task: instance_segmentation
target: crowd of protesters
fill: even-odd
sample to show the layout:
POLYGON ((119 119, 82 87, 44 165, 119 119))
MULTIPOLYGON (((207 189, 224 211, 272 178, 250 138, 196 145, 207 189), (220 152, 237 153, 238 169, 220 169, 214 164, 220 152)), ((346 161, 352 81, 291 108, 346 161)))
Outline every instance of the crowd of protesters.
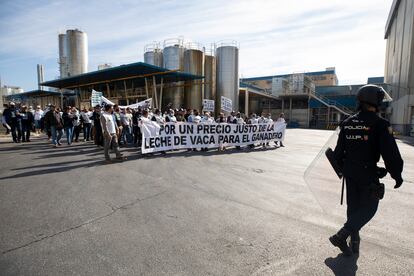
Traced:
MULTIPOLYGON (((83 142, 94 141, 95 146, 104 149, 106 161, 111 162, 108 150, 113 149, 117 159, 123 160, 124 158, 120 152, 119 146, 141 146, 142 136, 140 128, 141 124, 150 121, 154 121, 161 125, 167 122, 211 123, 251 124, 272 123, 271 113, 262 113, 260 117, 253 113, 248 118, 239 112, 232 112, 227 116, 222 113, 215 119, 210 112, 201 113, 197 110, 189 109, 168 109, 162 113, 160 109, 145 109, 139 108, 135 109, 127 108, 122 109, 116 105, 106 105, 102 108, 98 105, 93 108, 79 110, 75 107, 67 106, 62 110, 50 104, 43 109, 38 105, 34 110, 32 106, 21 105, 19 109, 12 101, 3 108, 2 124, 6 129, 7 134, 11 134, 14 143, 30 142, 30 132, 38 136, 42 132, 46 133, 53 146, 58 147, 62 145, 62 139, 65 135, 65 141, 69 146, 74 142, 80 142, 79 138, 82 131, 83 142)), ((285 123, 283 112, 276 121, 285 123)), ((283 146, 282 142, 275 142, 275 147, 283 146)), ((262 143, 262 147, 268 147, 270 143, 262 143)), ((247 148, 255 148, 254 143, 247 148)), ((227 149, 221 146, 220 151, 227 149)), ((235 148, 241 150, 240 145, 235 148)), ((205 148, 200 150, 209 150, 205 148)))

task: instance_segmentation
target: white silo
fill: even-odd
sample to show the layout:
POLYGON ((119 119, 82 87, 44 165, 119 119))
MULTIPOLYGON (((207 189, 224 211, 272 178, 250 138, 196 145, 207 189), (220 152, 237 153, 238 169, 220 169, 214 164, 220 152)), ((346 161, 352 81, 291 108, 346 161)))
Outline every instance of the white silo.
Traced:
MULTIPOLYGON (((172 70, 178 70, 182 71, 184 68, 184 53, 185 49, 183 45, 183 41, 180 37, 176 39, 168 39, 164 41, 163 56, 163 67, 172 70)), ((172 108, 177 108, 184 107, 184 83, 182 82, 175 83, 176 87, 166 88, 163 100, 162 106, 163 108, 170 103, 172 108)))
MULTIPOLYGON (((183 58, 184 66, 184 72, 200 76, 204 76, 204 48, 201 44, 197 43, 188 43, 184 52, 184 60, 183 58)), ((202 80, 194 80, 186 82, 185 91, 185 106, 188 108, 197 109, 201 111, 202 107, 203 89, 202 80)))
POLYGON ((163 67, 163 53, 161 48, 157 42, 153 42, 155 43, 147 44, 144 48, 144 62, 155 66, 162 67, 163 67))
POLYGON ((66 30, 66 46, 67 56, 66 60, 68 67, 68 76, 72 76, 77 75, 88 72, 88 49, 87 34, 77 29, 72 30, 66 30))
POLYGON ((231 99, 232 103, 232 108, 234 111, 238 111, 239 105, 239 78, 238 74, 239 58, 239 47, 236 41, 225 41, 217 43, 217 47, 215 52, 216 56, 216 111, 217 115, 220 111, 221 105, 221 96, 231 99))
POLYGON ((59 34, 58 37, 59 57, 59 66, 60 78, 64 78, 68 76, 68 70, 67 59, 67 51, 66 34, 59 34))

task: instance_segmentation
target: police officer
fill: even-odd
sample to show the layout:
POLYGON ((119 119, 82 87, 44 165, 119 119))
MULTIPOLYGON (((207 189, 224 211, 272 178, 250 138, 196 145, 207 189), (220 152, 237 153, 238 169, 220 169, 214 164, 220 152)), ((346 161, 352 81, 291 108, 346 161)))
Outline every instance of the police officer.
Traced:
POLYGON ((379 108, 385 97, 389 97, 382 87, 374 85, 365 85, 359 89, 357 96, 359 112, 342 122, 338 140, 334 153, 335 158, 343 169, 343 175, 346 182, 347 214, 347 220, 343 227, 334 235, 329 238, 331 243, 338 248, 346 255, 359 252, 360 239, 359 234, 360 229, 374 217, 378 207, 379 201, 383 196, 379 195, 384 188, 379 182, 379 174, 377 163, 382 155, 386 169, 396 182, 395 189, 400 187, 403 182, 402 176, 403 162, 393 135, 389 122, 377 115, 379 108), (349 247, 346 239, 351 236, 349 247))

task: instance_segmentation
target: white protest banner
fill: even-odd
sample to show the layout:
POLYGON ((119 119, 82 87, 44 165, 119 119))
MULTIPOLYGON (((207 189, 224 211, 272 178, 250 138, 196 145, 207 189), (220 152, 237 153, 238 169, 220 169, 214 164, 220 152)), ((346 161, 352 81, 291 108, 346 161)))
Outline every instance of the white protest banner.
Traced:
POLYGON ((97 92, 99 91, 92 90, 91 97, 91 106, 94 107, 101 104, 101 99, 103 95, 103 93, 101 92, 97 92))
POLYGON ((152 105, 152 98, 149 98, 149 99, 133 104, 132 104, 125 106, 120 106, 121 109, 127 108, 136 109, 140 107, 144 109, 146 108, 150 108, 152 105))
POLYGON ((202 123, 198 124, 192 123, 166 123, 160 126, 155 122, 150 122, 142 123, 141 130, 143 137, 141 148, 142 154, 177 149, 206 148, 217 148, 221 146, 237 146, 248 145, 256 143, 263 143, 271 141, 283 141, 286 125, 285 123, 276 122, 269 124, 243 124, 211 123, 202 123))
POLYGON ((232 100, 223 96, 221 96, 221 110, 222 110, 226 112, 231 112, 232 110, 232 100))
POLYGON ((204 99, 203 100, 203 111, 214 112, 215 106, 215 102, 214 100, 204 99))
MULTIPOLYGON (((152 98, 149 98, 149 99, 133 104, 125 106, 118 106, 122 109, 130 108, 132 109, 136 109, 140 107, 144 109, 146 108, 150 108, 152 104, 152 98)), ((107 104, 115 105, 114 103, 105 97, 103 96, 100 97, 100 102, 98 103, 102 108, 107 104)))
POLYGON ((99 105, 100 103, 101 108, 105 108, 103 107, 108 104, 113 105, 114 105, 114 103, 110 101, 110 100, 103 96, 101 96, 101 99, 99 105))

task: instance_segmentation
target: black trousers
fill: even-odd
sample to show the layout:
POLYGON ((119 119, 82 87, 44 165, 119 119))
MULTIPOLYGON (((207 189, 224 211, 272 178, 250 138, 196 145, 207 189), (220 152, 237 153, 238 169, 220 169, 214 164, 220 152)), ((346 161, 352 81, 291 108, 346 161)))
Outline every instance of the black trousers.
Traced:
POLYGON ((74 127, 74 131, 73 136, 72 136, 75 141, 78 142, 79 136, 82 126, 80 125, 74 127))
POLYGON ((20 142, 22 137, 22 127, 21 123, 17 122, 18 123, 12 123, 10 124, 12 137, 14 142, 20 142))
POLYGON ((30 138, 31 126, 32 128, 31 124, 29 124, 23 123, 22 126, 22 140, 23 142, 30 141, 30 138))
POLYGON ((104 139, 102 131, 102 128, 100 127, 96 127, 95 125, 95 133, 94 137, 95 145, 102 146, 104 146, 104 139))
POLYGON ((377 177, 373 175, 372 176, 346 177, 346 186, 347 208, 347 220, 344 226, 347 230, 351 231, 354 235, 356 233, 373 218, 378 208, 379 200, 373 197, 369 187, 372 181, 379 181, 377 177))
POLYGON ((134 125, 133 128, 133 134, 134 138, 133 139, 133 143, 136 144, 140 145, 142 140, 142 136, 141 131, 139 127, 140 126, 134 125))

